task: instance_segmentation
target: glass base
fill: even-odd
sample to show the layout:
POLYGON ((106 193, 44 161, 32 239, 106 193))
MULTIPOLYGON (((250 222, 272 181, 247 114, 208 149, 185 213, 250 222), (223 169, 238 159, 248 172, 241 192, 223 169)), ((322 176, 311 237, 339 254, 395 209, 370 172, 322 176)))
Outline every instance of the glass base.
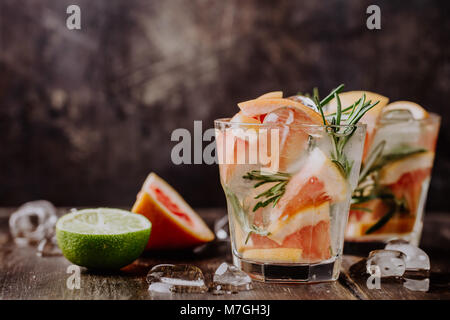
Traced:
POLYGON ((233 254, 233 262, 236 266, 256 280, 265 282, 282 283, 309 283, 330 281, 334 281, 338 279, 341 262, 341 257, 336 257, 320 263, 312 264, 286 264, 264 263, 246 260, 243 259, 233 254))

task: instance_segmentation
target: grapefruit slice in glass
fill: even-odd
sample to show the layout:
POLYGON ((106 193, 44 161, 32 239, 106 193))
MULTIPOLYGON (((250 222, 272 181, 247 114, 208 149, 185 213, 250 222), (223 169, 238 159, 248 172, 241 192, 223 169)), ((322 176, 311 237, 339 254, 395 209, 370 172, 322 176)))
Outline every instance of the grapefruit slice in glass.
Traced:
MULTIPOLYGON (((363 160, 365 159, 372 143, 375 133, 377 123, 385 106, 389 103, 389 98, 386 97, 379 94, 367 91, 350 91, 338 94, 341 101, 342 108, 348 107, 355 103, 358 99, 362 98, 363 94, 366 96, 365 101, 372 101, 372 103, 379 101, 379 103, 371 109, 362 117, 361 122, 362 123, 367 125, 366 138, 364 148, 363 156, 363 160)), ((337 108, 337 103, 336 99, 332 99, 325 107, 326 114, 331 114, 336 112, 337 108)))
POLYGON ((279 155, 270 155, 279 157, 279 171, 289 171, 291 165, 297 162, 300 157, 301 153, 305 152, 309 135, 306 129, 301 124, 323 125, 323 120, 320 114, 299 102, 290 99, 274 98, 268 98, 262 99, 261 98, 239 103, 238 105, 243 115, 250 117, 256 117, 264 124, 273 125, 270 127, 279 130, 279 155))
POLYGON ((281 91, 272 91, 274 92, 269 92, 262 95, 257 98, 258 99, 264 99, 279 98, 283 98, 283 92, 281 91))
POLYGON ((276 221, 282 216, 288 216, 296 213, 302 209, 311 205, 317 205, 327 201, 340 202, 345 200, 349 195, 349 188, 348 183, 334 163, 318 148, 314 148, 309 154, 301 170, 292 177, 286 187, 286 191, 283 197, 282 197, 273 211, 276 214, 270 219, 276 221))
POLYGON ((131 211, 146 216, 152 223, 152 234, 145 249, 164 249, 187 248, 196 246, 214 240, 214 235, 212 232, 201 218, 168 183, 154 173, 150 173, 137 197, 137 199, 131 211))
POLYGON ((256 99, 238 103, 238 105, 244 115, 251 117, 267 114, 277 109, 285 107, 296 108, 299 113, 298 123, 317 124, 323 124, 323 121, 321 115, 315 111, 299 102, 288 99, 278 98, 271 98, 267 99, 256 99))

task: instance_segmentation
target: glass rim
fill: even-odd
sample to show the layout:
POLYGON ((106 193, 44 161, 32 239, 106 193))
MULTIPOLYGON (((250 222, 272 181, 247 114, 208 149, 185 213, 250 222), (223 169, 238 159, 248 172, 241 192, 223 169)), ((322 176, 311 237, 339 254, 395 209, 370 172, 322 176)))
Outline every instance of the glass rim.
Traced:
POLYGON ((442 118, 439 114, 432 112, 428 112, 428 117, 421 119, 411 119, 404 121, 390 121, 388 120, 383 122, 382 119, 378 120, 377 125, 385 125, 402 124, 421 123, 426 123, 431 122, 429 123, 436 122, 440 122, 442 118))
POLYGON ((260 128, 281 127, 279 126, 286 127, 294 127, 317 128, 366 128, 367 124, 359 123, 351 125, 347 124, 341 125, 330 125, 332 124, 326 125, 322 124, 318 125, 319 124, 301 123, 286 124, 268 123, 256 123, 234 122, 230 122, 231 118, 221 118, 213 120, 215 125, 219 124, 227 126, 234 126, 238 127, 243 126, 247 127, 251 126, 252 127, 254 126, 260 128))

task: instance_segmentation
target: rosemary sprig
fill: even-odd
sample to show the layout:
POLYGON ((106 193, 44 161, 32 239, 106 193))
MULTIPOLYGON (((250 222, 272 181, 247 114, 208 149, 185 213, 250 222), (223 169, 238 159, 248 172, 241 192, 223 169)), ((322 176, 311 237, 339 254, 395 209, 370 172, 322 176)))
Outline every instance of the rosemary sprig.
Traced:
POLYGON ((392 218, 396 211, 396 210, 395 206, 392 206, 385 215, 380 218, 375 224, 368 228, 365 232, 365 234, 370 234, 376 231, 381 228, 392 218))
MULTIPOLYGON (((361 170, 357 188, 352 195, 352 205, 361 204, 376 199, 381 199, 389 208, 388 212, 384 215, 364 233, 368 234, 372 233, 384 226, 397 212, 408 212, 407 204, 405 200, 396 198, 389 189, 378 186, 378 175, 382 167, 391 162, 408 157, 415 154, 425 152, 427 149, 419 148, 412 148, 408 146, 400 146, 383 155, 383 152, 387 142, 383 140, 377 145, 373 149, 367 158, 365 165, 361 170)), ((352 210, 358 210, 363 211, 364 207, 358 207, 352 206, 352 210)))
POLYGON ((254 224, 250 224, 248 220, 245 212, 239 200, 235 194, 231 192, 228 188, 224 188, 227 197, 230 202, 232 209, 234 215, 239 224, 242 228, 242 230, 247 233, 247 235, 245 242, 246 245, 252 233, 253 234, 257 234, 262 236, 266 236, 270 234, 268 231, 262 229, 254 224))
POLYGON ((332 140, 333 150, 331 154, 331 159, 341 172, 344 177, 348 177, 351 171, 353 165, 353 161, 349 161, 344 153, 344 149, 347 143, 353 134, 356 128, 355 126, 364 115, 368 111, 379 103, 379 101, 373 103, 370 101, 366 101, 366 97, 365 94, 358 100, 349 107, 343 108, 338 94, 339 94, 345 86, 342 84, 336 88, 321 101, 317 87, 313 89, 313 99, 316 103, 322 117, 324 125, 328 126, 327 129, 332 140), (337 109, 335 113, 325 116, 323 109, 324 106, 334 98, 336 99, 337 109), (346 125, 348 126, 342 133, 341 131, 340 125, 346 125), (345 117, 343 116, 346 111, 345 117))
POLYGON ((378 230, 384 226, 394 215, 395 213, 400 212, 408 212, 408 210, 405 199, 396 199, 394 196, 393 199, 384 202, 388 205, 389 209, 380 219, 365 231, 365 234, 370 234, 378 230))
POLYGON ((274 208, 279 200, 284 194, 286 185, 289 182, 290 174, 279 172, 275 174, 269 175, 261 174, 261 172, 257 170, 252 170, 242 177, 249 180, 259 181, 253 186, 256 188, 264 184, 276 182, 276 184, 264 192, 256 196, 255 199, 263 199, 254 206, 253 211, 254 212, 258 209, 268 206, 272 202, 274 208))

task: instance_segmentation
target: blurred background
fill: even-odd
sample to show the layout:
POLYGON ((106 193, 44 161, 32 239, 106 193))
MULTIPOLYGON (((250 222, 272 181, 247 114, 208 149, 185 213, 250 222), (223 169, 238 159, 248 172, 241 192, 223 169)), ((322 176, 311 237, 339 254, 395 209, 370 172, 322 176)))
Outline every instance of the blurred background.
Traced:
POLYGON ((30 200, 47 199, 58 205, 77 206, 131 206, 147 174, 154 171, 171 183, 193 207, 225 206, 216 165, 173 165, 170 156, 174 143, 169 139, 174 128, 185 128, 193 132, 193 120, 203 120, 203 131, 213 126, 213 119, 232 115, 238 110, 235 103, 253 98, 267 91, 282 90, 287 94, 309 91, 316 85, 323 94, 343 82, 348 90, 364 89, 388 96, 392 100, 412 100, 443 117, 431 187, 427 206, 428 210, 448 210, 446 198, 450 191, 450 150, 445 147, 450 143, 448 102, 450 98, 449 1, 355 1, 167 0, 161 1, 119 0, 0 0, 0 206, 14 206, 30 200), (66 25, 66 9, 71 3, 81 6, 81 30, 67 30, 66 25), (368 30, 366 9, 372 3, 381 7, 381 30, 368 30))

